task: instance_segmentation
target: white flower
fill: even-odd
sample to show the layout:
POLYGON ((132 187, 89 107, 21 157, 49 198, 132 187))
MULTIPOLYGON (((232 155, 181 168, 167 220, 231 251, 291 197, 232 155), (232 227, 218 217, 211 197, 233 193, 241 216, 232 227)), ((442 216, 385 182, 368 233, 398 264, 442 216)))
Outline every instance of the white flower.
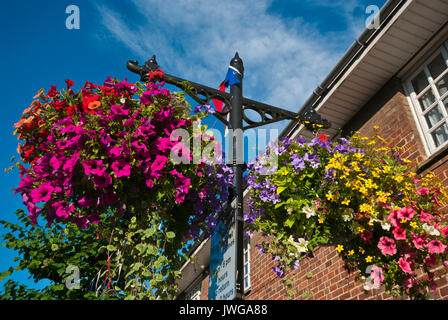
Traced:
POLYGON ((120 103, 124 104, 126 101, 126 99, 125 98, 121 98, 120 101, 120 103))
POLYGON ((344 222, 348 222, 348 221, 352 220, 352 215, 349 213, 344 213, 342 216, 344 222))
POLYGON ((381 222, 381 226, 383 230, 389 231, 391 227, 391 226, 386 220, 382 220, 381 222))
POLYGON ((302 209, 302 213, 303 211, 306 215, 307 220, 308 219, 313 216, 315 216, 316 212, 314 207, 306 206, 305 205, 302 209))
POLYGON ((423 227, 424 231, 430 235, 435 236, 440 236, 440 232, 435 228, 433 226, 429 225, 426 223, 424 223, 422 227, 423 227))
POLYGON ((291 235, 288 240, 289 240, 289 242, 293 244, 296 249, 297 249, 299 253, 306 252, 308 251, 308 241, 307 241, 303 238, 299 238, 297 243, 291 235))

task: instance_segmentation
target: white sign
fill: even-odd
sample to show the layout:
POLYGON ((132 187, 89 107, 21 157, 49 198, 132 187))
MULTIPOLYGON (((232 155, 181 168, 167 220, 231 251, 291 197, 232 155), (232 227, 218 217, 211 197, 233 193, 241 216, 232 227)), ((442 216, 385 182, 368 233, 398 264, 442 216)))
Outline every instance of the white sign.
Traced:
POLYGON ((210 265, 209 290, 208 297, 211 300, 234 300, 236 293, 235 287, 236 281, 236 253, 235 230, 235 225, 233 222, 226 226, 225 222, 219 221, 211 240, 210 265))

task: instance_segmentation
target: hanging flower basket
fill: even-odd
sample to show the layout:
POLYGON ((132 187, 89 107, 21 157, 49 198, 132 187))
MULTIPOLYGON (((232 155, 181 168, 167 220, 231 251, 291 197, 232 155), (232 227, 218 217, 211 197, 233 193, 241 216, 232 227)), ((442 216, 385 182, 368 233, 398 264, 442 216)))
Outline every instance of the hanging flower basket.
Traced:
POLYGON ((364 289, 379 288, 382 284, 389 291, 415 298, 424 298, 428 287, 434 290, 436 286, 431 268, 439 263, 447 265, 448 225, 445 216, 446 190, 432 173, 418 179, 412 170, 410 161, 400 158, 399 148, 376 147, 387 142, 379 136, 365 138, 356 134, 349 140, 342 138, 331 142, 326 135, 320 134, 308 142, 301 136, 294 139, 284 138, 269 146, 265 154, 249 165, 248 183, 250 187, 249 212, 245 217, 251 231, 260 231, 270 240, 259 244, 259 252, 271 254, 278 263, 273 269, 282 278, 288 270, 299 268, 301 258, 313 256, 314 249, 323 245, 333 245, 349 270, 359 270, 363 276, 367 269, 369 278, 364 289), (271 168, 267 165, 275 155, 279 167, 271 168))

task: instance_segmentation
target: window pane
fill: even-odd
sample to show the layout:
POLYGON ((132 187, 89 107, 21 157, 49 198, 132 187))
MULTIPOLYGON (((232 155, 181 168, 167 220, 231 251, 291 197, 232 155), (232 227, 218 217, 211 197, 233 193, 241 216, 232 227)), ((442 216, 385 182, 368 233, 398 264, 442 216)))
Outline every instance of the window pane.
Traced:
POLYGON ((443 119, 443 114, 440 109, 438 104, 437 106, 430 111, 425 115, 426 120, 429 128, 431 128, 435 125, 441 120, 443 119))
POLYGON ((424 90, 429 84, 428 80, 424 71, 422 71, 411 81, 416 94, 418 94, 424 90))
POLYGON ((436 99, 432 91, 432 89, 431 89, 427 91, 419 100, 422 110, 424 111, 433 104, 436 100, 436 99))
POLYGON ((436 147, 440 146, 442 144, 446 141, 448 140, 448 126, 445 124, 444 124, 433 132, 432 134, 436 147))
POLYGON ((444 104, 447 111, 448 113, 448 98, 447 98, 443 101, 443 105, 444 104))
POLYGON ((436 84, 439 90, 440 96, 443 96, 447 91, 448 93, 448 74, 447 74, 440 80, 436 84))
POLYGON ((446 63, 444 59, 440 53, 429 65, 428 63, 428 68, 433 79, 437 78, 447 67, 446 63))

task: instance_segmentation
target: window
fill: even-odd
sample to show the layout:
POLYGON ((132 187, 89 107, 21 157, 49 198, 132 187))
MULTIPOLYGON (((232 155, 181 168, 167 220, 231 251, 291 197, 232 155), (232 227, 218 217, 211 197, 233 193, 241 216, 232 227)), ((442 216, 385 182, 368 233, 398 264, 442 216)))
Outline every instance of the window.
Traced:
POLYGON ((245 236, 244 241, 243 253, 244 265, 244 291, 247 291, 250 287, 251 286, 250 279, 250 238, 245 236))
POLYGON ((424 135, 424 139, 430 152, 433 153, 448 144, 448 42, 447 42, 434 53, 406 83, 406 86, 410 94, 411 101, 420 126, 424 135))
POLYGON ((186 292, 185 299, 186 300, 200 300, 201 298, 201 280, 199 280, 190 290, 186 292))

